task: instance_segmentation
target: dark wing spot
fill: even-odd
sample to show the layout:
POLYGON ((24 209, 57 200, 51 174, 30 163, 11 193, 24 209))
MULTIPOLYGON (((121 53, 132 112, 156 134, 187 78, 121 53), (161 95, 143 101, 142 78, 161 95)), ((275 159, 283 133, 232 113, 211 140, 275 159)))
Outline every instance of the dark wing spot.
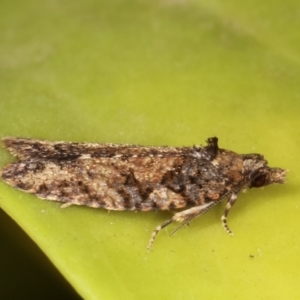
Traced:
POLYGON ((127 192, 125 187, 119 187, 121 188, 117 189, 118 194, 121 196, 124 201, 124 203, 123 204, 125 209, 131 209, 133 206, 133 202, 131 200, 132 197, 131 197, 130 193, 127 192))
POLYGON ((22 182, 18 182, 15 186, 20 189, 25 190, 25 191, 31 188, 31 185, 26 184, 22 182))
POLYGON ((185 189, 186 184, 185 180, 185 176, 179 172, 178 171, 170 170, 165 173, 161 181, 161 184, 165 186, 171 190, 176 193, 180 193, 184 191, 185 189))
POLYGON ((44 196, 48 194, 49 194, 49 189, 46 184, 41 184, 38 188, 36 192, 37 195, 44 195, 44 196))
POLYGON ((149 196, 153 191, 154 188, 153 187, 151 184, 151 183, 144 182, 140 184, 139 183, 138 188, 140 196, 141 197, 143 201, 147 200, 149 196))
POLYGON ((91 157, 94 158, 110 158, 115 156, 116 154, 116 149, 107 147, 108 148, 100 148, 95 150, 91 153, 91 157))
POLYGON ((133 186, 136 187, 141 183, 135 178, 134 173, 131 169, 129 172, 130 173, 126 173, 125 178, 125 185, 129 186, 133 186))

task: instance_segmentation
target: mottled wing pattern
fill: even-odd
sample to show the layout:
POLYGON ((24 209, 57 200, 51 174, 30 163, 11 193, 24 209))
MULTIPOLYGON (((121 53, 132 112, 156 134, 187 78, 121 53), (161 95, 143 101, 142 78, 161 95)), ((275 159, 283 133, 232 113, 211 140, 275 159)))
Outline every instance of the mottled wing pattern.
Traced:
POLYGON ((151 155, 175 156, 187 155, 185 154, 191 148, 185 147, 146 147, 137 145, 125 144, 120 145, 107 143, 108 144, 86 143, 64 142, 55 142, 31 139, 23 138, 14 138, 7 137, 2 140, 5 147, 15 156, 21 159, 65 159, 69 160, 76 159, 82 155, 90 155, 91 158, 105 157, 106 158, 114 157, 121 158, 136 156, 143 157, 151 155))
MULTIPOLYGON (((47 142, 28 139, 8 138, 4 140, 4 145, 16 156, 22 159, 3 168, 2 178, 8 183, 27 192, 35 194, 40 198, 93 207, 101 207, 111 210, 140 210, 145 211, 157 209, 166 210, 201 204, 205 198, 209 199, 216 196, 211 192, 205 192, 209 178, 214 174, 199 174, 199 165, 197 156, 208 155, 203 152, 203 148, 197 148, 146 147, 131 145, 99 144, 55 142, 47 142)), ((216 188, 223 187, 224 183, 216 183, 216 188)))

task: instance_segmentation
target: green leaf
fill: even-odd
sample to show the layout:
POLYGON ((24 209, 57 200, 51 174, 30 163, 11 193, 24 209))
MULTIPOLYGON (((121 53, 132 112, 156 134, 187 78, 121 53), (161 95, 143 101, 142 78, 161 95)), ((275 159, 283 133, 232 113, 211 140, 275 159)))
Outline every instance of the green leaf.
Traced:
MULTIPOLYGON (((136 213, 130 212, 110 212, 82 207, 60 208, 60 204, 41 200, 0 183, 0 205, 32 238, 84 299, 255 299, 296 299, 300 297, 298 282, 300 274, 298 263, 300 252, 297 241, 300 229, 298 220, 299 176, 296 172, 300 164, 297 158, 300 132, 300 102, 299 33, 298 2, 290 0, 274 2, 260 1, 237 2, 233 0, 224 3, 192 0, 36 1, 4 0, 0 5, 0 137, 16 136, 55 140, 126 143, 153 145, 182 145, 203 144, 209 136, 218 136, 220 146, 240 153, 263 153, 271 165, 289 169, 287 184, 249 192, 240 196, 229 217, 229 224, 235 235, 232 239, 222 229, 220 219, 225 205, 220 205, 169 239, 167 228, 159 234, 151 252, 147 252, 146 247, 152 230, 172 214, 163 212, 136 213)), ((0 154, 1 167, 13 159, 2 147, 0 154)))

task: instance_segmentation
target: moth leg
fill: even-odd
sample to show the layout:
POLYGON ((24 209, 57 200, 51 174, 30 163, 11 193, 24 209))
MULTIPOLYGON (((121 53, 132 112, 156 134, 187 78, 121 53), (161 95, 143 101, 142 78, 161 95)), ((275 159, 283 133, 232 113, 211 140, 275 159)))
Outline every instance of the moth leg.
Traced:
POLYGON ((149 251, 152 246, 154 242, 155 238, 159 231, 166 227, 168 225, 173 222, 173 218, 172 218, 168 220, 156 227, 152 234, 148 244, 147 248, 149 251))
POLYGON ((237 198, 237 194, 235 193, 233 193, 230 197, 226 205, 224 213, 222 217, 221 216, 222 224, 226 232, 231 236, 233 236, 233 232, 232 232, 227 224, 227 218, 229 211, 234 204, 237 198))
POLYGON ((218 203, 219 203, 217 200, 216 202, 212 202, 199 206, 194 207, 175 214, 173 217, 174 220, 181 223, 170 235, 171 236, 173 235, 184 226, 186 225, 188 226, 191 221, 201 215, 208 211, 209 209, 218 203))
POLYGON ((220 201, 215 201, 217 202, 212 202, 199 206, 194 207, 177 213, 170 219, 166 221, 160 225, 156 227, 152 234, 149 242, 147 247, 149 251, 152 246, 156 236, 159 232, 161 230, 174 221, 176 221, 182 223, 181 225, 174 230, 171 234, 172 235, 185 225, 187 224, 195 218, 204 213, 219 202, 220 201))

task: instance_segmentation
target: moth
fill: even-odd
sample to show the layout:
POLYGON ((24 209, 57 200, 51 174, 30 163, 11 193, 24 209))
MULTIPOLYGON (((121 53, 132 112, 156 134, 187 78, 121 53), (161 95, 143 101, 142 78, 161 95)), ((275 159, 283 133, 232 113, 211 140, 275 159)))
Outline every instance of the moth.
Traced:
POLYGON ((182 223, 175 231, 210 209, 223 200, 228 199, 222 219, 223 228, 232 236, 232 232, 227 225, 227 216, 236 199, 239 192, 248 188, 258 188, 275 183, 284 184, 287 170, 279 168, 271 168, 261 154, 239 154, 218 147, 218 139, 214 137, 208 138, 206 146, 177 147, 147 147, 135 145, 128 145, 63 142, 54 142, 23 138, 8 137, 3 139, 3 144, 18 160, 4 167, 1 173, 1 177, 7 184, 43 199, 63 202, 63 207, 71 205, 83 205, 95 208, 120 211, 126 210, 137 211, 165 210, 170 211, 178 210, 171 218, 155 228, 148 245, 150 249, 158 232, 174 221, 182 223))

